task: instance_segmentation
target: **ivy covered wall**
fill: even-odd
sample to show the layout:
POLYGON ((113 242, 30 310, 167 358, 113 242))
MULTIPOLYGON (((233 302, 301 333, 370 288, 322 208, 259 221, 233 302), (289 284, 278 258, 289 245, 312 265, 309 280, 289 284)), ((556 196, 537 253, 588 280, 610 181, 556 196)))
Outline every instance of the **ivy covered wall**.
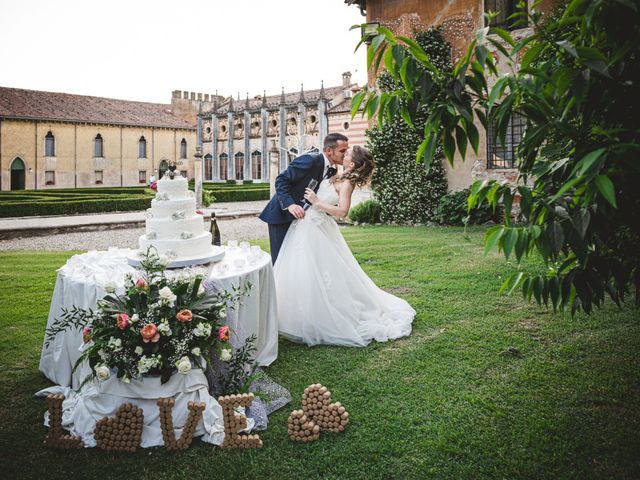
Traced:
MULTIPOLYGON (((429 111, 427 106, 420 112, 419 119, 415 124, 416 130, 411 129, 399 116, 390 122, 385 121, 381 127, 376 126, 367 130, 368 145, 377 165, 372 180, 372 189, 381 207, 381 221, 388 223, 424 223, 435 220, 434 216, 439 200, 447 191, 447 183, 445 171, 442 164, 442 155, 440 151, 428 172, 422 164, 416 164, 416 152, 423 138, 422 133, 429 111)), ((425 31, 414 32, 413 37, 425 50, 433 63, 440 68, 451 69, 450 54, 450 45, 444 39, 439 28, 425 31)), ((398 84, 386 70, 378 76, 377 85, 382 91, 389 91, 398 88, 398 84)))

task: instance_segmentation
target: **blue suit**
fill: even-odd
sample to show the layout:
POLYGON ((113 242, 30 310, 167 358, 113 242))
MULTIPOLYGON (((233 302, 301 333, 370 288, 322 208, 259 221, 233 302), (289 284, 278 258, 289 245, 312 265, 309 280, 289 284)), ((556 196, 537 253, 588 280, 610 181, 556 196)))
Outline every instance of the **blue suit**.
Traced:
POLYGON ((293 204, 303 205, 305 189, 311 179, 316 179, 319 184, 322 179, 325 165, 324 156, 320 153, 302 155, 294 159, 286 169, 276 177, 275 184, 276 192, 258 218, 269 224, 269 232, 272 262, 275 263, 281 246, 290 224, 296 218, 286 209, 293 204))

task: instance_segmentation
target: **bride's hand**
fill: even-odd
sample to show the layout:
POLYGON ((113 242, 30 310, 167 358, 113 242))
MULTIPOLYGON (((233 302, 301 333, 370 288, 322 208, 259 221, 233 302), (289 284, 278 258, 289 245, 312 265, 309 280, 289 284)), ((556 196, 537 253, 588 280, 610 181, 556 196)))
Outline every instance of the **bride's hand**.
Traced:
POLYGON ((304 197, 309 203, 314 204, 318 199, 317 195, 316 194, 312 189, 306 188, 304 197))

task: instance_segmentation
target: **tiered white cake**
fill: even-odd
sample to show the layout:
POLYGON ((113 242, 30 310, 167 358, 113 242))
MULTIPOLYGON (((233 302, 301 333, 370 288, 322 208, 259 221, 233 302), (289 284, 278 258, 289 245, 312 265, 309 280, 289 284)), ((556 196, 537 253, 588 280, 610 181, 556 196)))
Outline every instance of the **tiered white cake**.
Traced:
POLYGON ((196 201, 194 193, 188 190, 187 179, 176 173, 172 176, 168 173, 157 182, 157 193, 151 204, 151 208, 147 210, 146 233, 139 237, 139 253, 146 253, 149 247, 153 246, 159 255, 166 255, 172 260, 168 267, 179 267, 207 263, 220 259, 225 254, 222 248, 213 246, 211 234, 205 230, 203 215, 196 213, 196 201))

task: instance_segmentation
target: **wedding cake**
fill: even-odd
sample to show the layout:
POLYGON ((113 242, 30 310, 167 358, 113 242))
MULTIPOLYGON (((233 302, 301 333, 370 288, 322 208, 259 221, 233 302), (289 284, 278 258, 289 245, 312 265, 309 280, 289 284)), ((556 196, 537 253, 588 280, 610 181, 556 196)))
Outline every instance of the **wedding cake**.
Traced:
MULTIPOLYGON (((172 259, 167 267, 172 268, 207 263, 218 260, 224 256, 224 249, 212 245, 212 236, 205 228, 203 215, 196 212, 196 201, 194 193, 188 190, 188 180, 172 170, 166 173, 157 183, 157 192, 147 212, 145 224, 145 234, 139 237, 139 254, 146 254, 150 246, 154 247, 158 255, 164 255, 172 259)), ((139 259, 130 259, 129 263, 134 264, 139 263, 139 259)))

